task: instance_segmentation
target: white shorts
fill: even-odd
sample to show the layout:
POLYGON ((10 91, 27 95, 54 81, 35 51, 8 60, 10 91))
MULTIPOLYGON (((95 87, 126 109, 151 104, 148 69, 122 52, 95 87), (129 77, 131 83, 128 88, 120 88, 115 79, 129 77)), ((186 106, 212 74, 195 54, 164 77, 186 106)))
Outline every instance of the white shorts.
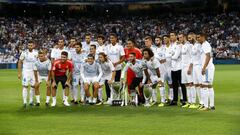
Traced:
POLYGON ((214 77, 215 67, 213 66, 212 68, 206 69, 206 73, 207 74, 203 75, 202 76, 201 84, 206 85, 212 85, 213 83, 214 77))
POLYGON ((73 75, 72 78, 72 85, 75 86, 76 86, 82 83, 82 79, 81 79, 80 75, 73 75))
POLYGON ((165 74, 164 75, 164 81, 167 81, 169 83, 167 84, 172 84, 171 71, 172 70, 166 70, 165 74))
POLYGON ((47 82, 48 80, 48 76, 38 76, 39 82, 41 83, 43 81, 47 82))
POLYGON ((22 71, 22 85, 24 86, 28 86, 29 85, 34 86, 35 82, 34 72, 32 71, 22 71))
POLYGON ((196 84, 201 84, 201 79, 202 81, 201 77, 202 79, 201 69, 201 65, 193 65, 193 69, 192 73, 193 77, 193 83, 196 84))
POLYGON ((86 77, 84 81, 84 83, 90 84, 93 83, 99 82, 97 77, 90 77, 92 78, 86 77))
MULTIPOLYGON (((148 72, 150 77, 150 81, 151 79, 152 84, 156 84, 159 80, 157 75, 153 75, 151 71, 149 69, 148 72)), ((163 79, 164 80, 162 75, 161 74, 161 78, 160 78, 163 83, 163 79)))
POLYGON ((184 84, 188 83, 192 83, 193 81, 192 74, 190 75, 187 74, 188 68, 189 67, 183 67, 181 73, 181 82, 184 84))

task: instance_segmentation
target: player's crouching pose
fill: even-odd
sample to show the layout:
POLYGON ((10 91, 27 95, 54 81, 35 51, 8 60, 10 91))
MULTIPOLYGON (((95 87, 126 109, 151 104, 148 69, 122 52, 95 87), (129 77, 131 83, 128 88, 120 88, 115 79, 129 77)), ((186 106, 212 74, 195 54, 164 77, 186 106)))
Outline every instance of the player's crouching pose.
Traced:
MULTIPOLYGON (((163 87, 163 79, 161 77, 160 72, 160 68, 159 70, 160 65, 159 61, 154 57, 154 54, 152 50, 148 48, 144 48, 146 49, 143 49, 143 54, 144 60, 143 64, 144 74, 142 83, 144 84, 147 80, 147 84, 152 87, 149 87, 148 89, 150 92, 150 96, 153 91, 156 91, 156 87, 159 83, 161 87, 162 85, 163 87)), ((152 97, 153 103, 151 104, 147 101, 149 100, 145 98, 146 102, 145 101, 145 106, 148 107, 153 105, 156 104, 157 100, 157 97, 152 97)), ((145 91, 144 89, 144 93, 145 95, 145 91)))
MULTIPOLYGON (((124 76, 128 70, 129 68, 135 73, 135 77, 133 78, 131 83, 130 86, 130 93, 131 103, 136 106, 138 105, 138 94, 139 92, 139 97, 142 98, 142 94, 143 94, 142 90, 142 86, 140 89, 139 87, 137 92, 136 88, 138 85, 142 83, 143 75, 143 64, 141 60, 137 60, 136 58, 136 54, 133 52, 129 54, 129 59, 127 60, 129 60, 124 68, 122 72, 124 72, 121 75, 121 79, 122 83, 124 79, 124 76)), ((124 83, 128 84, 129 83, 125 82, 124 83)))
POLYGON ((105 53, 101 52, 100 52, 98 57, 99 59, 99 63, 102 69, 103 74, 100 80, 100 87, 98 91, 98 99, 101 101, 97 104, 99 105, 102 104, 102 88, 104 84, 106 89, 107 100, 106 104, 112 104, 112 96, 111 87, 108 85, 111 85, 115 78, 115 72, 116 74, 114 66, 110 60, 108 60, 107 55, 105 53))
POLYGON ((62 87, 62 89, 65 89, 65 97, 63 103, 66 106, 70 106, 69 102, 68 104, 68 99, 70 83, 72 75, 73 65, 71 61, 66 59, 68 59, 68 53, 65 51, 64 50, 61 54, 61 59, 54 61, 52 68, 52 101, 53 101, 51 105, 52 107, 56 106, 56 90, 59 82, 61 83, 62 87))
POLYGON ((72 77, 72 87, 71 92, 74 104, 78 104, 77 99, 78 101, 78 87, 80 83, 81 86, 80 92, 81 98, 80 102, 84 102, 85 94, 84 88, 83 87, 83 83, 81 78, 80 69, 84 62, 86 55, 86 54, 82 52, 82 46, 81 42, 79 42, 75 44, 75 51, 73 51, 71 55, 72 57, 72 61, 74 65, 74 67, 72 77))
POLYGON ((35 81, 33 69, 34 64, 37 60, 37 53, 33 48, 34 46, 33 41, 28 41, 28 49, 22 52, 20 56, 20 58, 18 64, 18 79, 22 79, 22 83, 23 89, 22 88, 23 103, 25 108, 27 104, 27 98, 28 92, 27 90, 28 88, 29 83, 31 87, 30 89, 30 93, 29 104, 31 106, 33 105, 34 91, 34 87, 35 81))
POLYGON ((87 60, 87 62, 82 65, 80 70, 81 76, 83 80, 85 93, 86 93, 86 103, 92 104, 96 104, 97 100, 98 91, 99 87, 99 83, 100 79, 101 78, 103 73, 102 72, 101 66, 93 59, 95 59, 93 55, 91 54, 89 54, 87 60), (92 82, 93 88, 93 92, 92 97, 89 89, 92 82))
POLYGON ((49 104, 51 93, 51 82, 50 84, 51 76, 51 61, 46 57, 46 53, 42 51, 40 51, 38 52, 38 56, 39 60, 38 61, 34 63, 34 69, 35 85, 35 90, 36 102, 37 100, 36 106, 40 106, 40 90, 39 90, 41 82, 44 81, 46 82, 47 89, 46 96, 46 106, 50 105, 49 104))

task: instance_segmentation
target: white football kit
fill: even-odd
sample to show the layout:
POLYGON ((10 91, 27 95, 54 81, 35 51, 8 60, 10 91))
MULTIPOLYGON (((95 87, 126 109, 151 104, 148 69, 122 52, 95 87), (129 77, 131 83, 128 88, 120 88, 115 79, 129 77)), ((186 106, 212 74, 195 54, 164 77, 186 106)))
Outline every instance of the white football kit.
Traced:
POLYGON ((206 85, 210 84, 210 86, 213 82, 214 78, 215 67, 213 63, 212 54, 212 48, 210 44, 206 41, 202 43, 202 47, 200 48, 202 48, 201 57, 201 62, 203 68, 204 64, 207 52, 208 53, 210 53, 211 57, 211 58, 206 69, 206 74, 202 75, 202 81, 201 79, 202 84, 206 84, 206 85))
POLYGON ((35 50, 34 50, 31 52, 28 51, 30 50, 26 50, 22 52, 20 56, 20 60, 23 60, 22 75, 22 85, 24 86, 28 86, 30 84, 32 86, 34 86, 35 82, 34 71, 33 73, 34 65, 34 64, 37 60, 38 52, 35 50))
POLYGON ((42 81, 46 81, 47 83, 48 79, 48 73, 51 69, 51 62, 48 58, 47 60, 42 62, 39 60, 38 61, 34 63, 34 71, 37 71, 38 73, 38 77, 40 84, 42 81))
POLYGON ((192 48, 192 44, 191 44, 188 42, 187 42, 183 44, 181 48, 182 64, 181 80, 183 84, 189 83, 193 82, 192 75, 193 74, 188 75, 188 72, 187 74, 190 64, 192 64, 191 52, 192 48))

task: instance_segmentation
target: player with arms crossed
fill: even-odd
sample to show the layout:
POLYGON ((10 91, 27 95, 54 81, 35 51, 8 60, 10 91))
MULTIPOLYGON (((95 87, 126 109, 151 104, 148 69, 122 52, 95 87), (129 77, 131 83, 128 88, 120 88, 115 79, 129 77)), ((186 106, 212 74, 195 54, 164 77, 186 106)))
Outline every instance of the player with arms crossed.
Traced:
POLYGON ((97 100, 98 91, 99 87, 99 82, 101 78, 103 73, 102 72, 101 66, 96 62, 94 56, 91 54, 89 54, 87 60, 87 62, 82 65, 80 70, 81 76, 83 80, 85 93, 86 93, 86 103, 92 104, 96 104, 97 100), (93 86, 93 94, 91 97, 90 90, 90 84, 94 85, 93 86))
POLYGON ((37 60, 37 55, 38 55, 36 51, 34 51, 34 45, 33 41, 28 41, 28 49, 22 52, 19 59, 18 66, 18 79, 22 79, 22 83, 23 89, 22 88, 23 103, 25 108, 27 104, 28 86, 30 83, 30 92, 29 105, 32 106, 33 106, 34 92, 34 87, 35 81, 33 68, 34 66, 34 64, 37 60))
POLYGON ((201 79, 202 85, 201 83, 202 89, 202 95, 201 97, 203 101, 204 106, 199 109, 205 111, 210 109, 211 110, 215 110, 214 103, 214 96, 213 81, 214 77, 215 67, 213 63, 212 54, 212 48, 208 41, 206 39, 206 35, 203 33, 201 33, 197 35, 197 39, 200 44, 201 44, 202 50, 201 56, 202 66, 202 72, 201 70, 202 76, 202 81, 201 79))
POLYGON ((38 54, 38 58, 39 58, 37 62, 35 62, 34 67, 35 86, 35 90, 36 102, 37 100, 36 106, 40 106, 40 92, 39 87, 40 89, 40 85, 44 80, 46 83, 47 88, 46 97, 46 106, 50 105, 49 104, 51 93, 51 61, 46 57, 46 53, 42 51, 39 51, 38 54))
POLYGON ((52 73, 51 71, 52 79, 52 102, 51 106, 54 107, 56 106, 56 90, 59 82, 61 83, 62 87, 62 89, 65 89, 65 93, 64 95, 65 97, 63 103, 66 106, 70 106, 70 104, 68 102, 69 88, 71 84, 70 83, 72 75, 73 67, 72 61, 68 60, 68 53, 64 51, 61 54, 61 59, 54 61, 52 68, 52 73))

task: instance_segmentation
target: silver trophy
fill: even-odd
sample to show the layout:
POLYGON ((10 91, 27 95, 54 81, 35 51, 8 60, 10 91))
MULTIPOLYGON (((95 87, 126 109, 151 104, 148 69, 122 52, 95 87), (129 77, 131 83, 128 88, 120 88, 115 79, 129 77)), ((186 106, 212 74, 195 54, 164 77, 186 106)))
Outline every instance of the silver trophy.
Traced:
POLYGON ((111 94, 113 94, 112 97, 113 98, 112 103, 113 106, 118 106, 122 105, 123 101, 123 92, 122 88, 123 90, 122 83, 120 82, 113 82, 112 85, 112 90, 111 94))
POLYGON ((145 105, 143 106, 148 107, 150 107, 151 106, 150 101, 150 100, 152 97, 152 88, 150 87, 153 87, 149 84, 145 84, 143 90, 145 101, 145 105))

